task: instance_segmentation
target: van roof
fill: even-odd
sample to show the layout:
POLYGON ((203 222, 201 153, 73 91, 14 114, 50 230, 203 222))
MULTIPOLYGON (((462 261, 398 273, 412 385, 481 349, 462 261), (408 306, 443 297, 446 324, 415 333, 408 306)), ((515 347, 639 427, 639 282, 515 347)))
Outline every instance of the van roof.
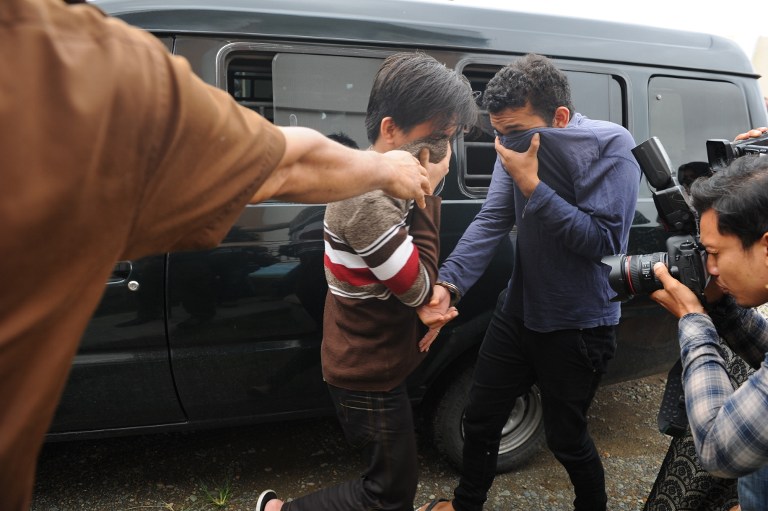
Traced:
POLYGON ((263 37, 320 42, 352 41, 369 45, 393 45, 403 48, 428 48, 521 54, 533 52, 552 57, 694 69, 707 71, 754 75, 752 66, 746 55, 733 41, 714 35, 611 22, 500 10, 470 6, 430 3, 408 0, 251 0, 164 0, 94 0, 95 4, 111 15, 119 17, 132 24, 154 32, 263 37))

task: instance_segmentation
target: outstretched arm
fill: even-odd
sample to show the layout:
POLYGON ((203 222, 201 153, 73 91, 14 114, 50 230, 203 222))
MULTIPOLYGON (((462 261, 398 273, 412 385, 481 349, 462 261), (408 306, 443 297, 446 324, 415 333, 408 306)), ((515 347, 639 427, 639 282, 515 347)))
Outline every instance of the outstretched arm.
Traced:
POLYGON ((298 127, 280 127, 286 139, 285 152, 277 167, 251 199, 251 203, 258 203, 270 198, 307 203, 317 203, 332 202, 359 195, 379 188, 389 195, 404 199, 415 199, 420 208, 425 206, 424 195, 432 192, 426 170, 415 157, 404 151, 392 151, 385 153, 352 149, 329 139, 315 130, 298 127))

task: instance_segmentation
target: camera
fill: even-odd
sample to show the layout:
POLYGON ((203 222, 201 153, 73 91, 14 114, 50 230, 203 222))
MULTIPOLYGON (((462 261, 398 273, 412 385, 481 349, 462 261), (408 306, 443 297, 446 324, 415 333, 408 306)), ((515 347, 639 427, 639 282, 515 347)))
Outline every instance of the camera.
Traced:
POLYGON ((731 142, 727 140, 715 139, 707 140, 706 145, 707 155, 710 166, 713 172, 730 164, 733 160, 742 156, 753 154, 768 155, 768 133, 758 138, 752 138, 736 142, 731 142))
POLYGON ((689 235, 679 235, 667 238, 667 252, 658 252, 649 254, 631 255, 621 254, 603 257, 602 262, 610 267, 609 282, 612 288, 617 294, 612 301, 625 301, 638 294, 649 294, 664 287, 656 277, 653 271, 654 263, 663 262, 669 269, 670 273, 697 294, 701 296, 709 278, 706 268, 706 253, 699 245, 696 237, 689 235))
MULTIPOLYGON (((604 257, 601 261, 610 267, 609 283, 617 295, 612 301, 625 301, 638 294, 646 294, 664 288, 653 272, 653 266, 658 262, 664 263, 672 275, 698 295, 703 303, 703 291, 709 279, 706 267, 706 254, 699 242, 697 211, 691 206, 687 191, 672 180, 672 167, 666 152, 658 139, 654 137, 636 147, 632 151, 650 185, 656 189, 652 194, 659 217, 666 230, 676 233, 666 240, 667 252, 635 255, 620 254, 604 257)), ((683 437, 686 433, 688 425, 682 381, 682 366, 679 359, 669 372, 657 420, 659 432, 675 437, 683 437)), ((726 166, 739 157, 754 154, 768 157, 768 134, 759 138, 736 142, 713 139, 706 142, 709 169, 701 169, 710 174, 726 166)))
POLYGON ((667 252, 635 255, 620 254, 603 257, 602 262, 610 267, 609 284, 617 294, 611 301, 625 301, 639 294, 646 294, 664 288, 653 272, 654 263, 661 262, 667 266, 671 274, 699 296, 703 296, 703 292, 709 279, 706 269, 706 252, 699 244, 697 215, 691 204, 687 192, 672 180, 672 167, 667 154, 658 138, 654 137, 635 147, 632 151, 650 185, 656 190, 651 193, 660 219, 666 230, 677 234, 668 238, 666 244, 667 252))
MULTIPOLYGON (((667 252, 635 255, 618 254, 604 257, 602 262, 610 267, 609 283, 617 295, 612 301, 625 301, 639 294, 648 294, 663 288, 653 272, 653 265, 658 262, 664 263, 672 275, 701 297, 709 279, 706 267, 706 252, 699 244, 697 214, 692 206, 687 192, 672 180, 672 166, 663 146, 657 137, 653 137, 631 150, 648 182, 655 190, 652 195, 659 217, 666 230, 677 234, 668 238, 666 244, 667 252)), ((768 134, 759 137, 735 142, 718 139, 706 140, 706 148, 710 173, 729 165, 735 159, 748 155, 768 156, 768 134)))

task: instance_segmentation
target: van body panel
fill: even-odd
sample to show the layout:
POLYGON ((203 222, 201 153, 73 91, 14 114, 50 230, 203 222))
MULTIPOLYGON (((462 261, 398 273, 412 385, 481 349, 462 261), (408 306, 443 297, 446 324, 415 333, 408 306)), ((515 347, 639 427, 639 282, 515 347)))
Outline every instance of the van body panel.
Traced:
POLYGON ((708 34, 576 18, 504 11, 478 7, 424 3, 396 0, 338 0, 319 3, 309 0, 268 0, 255 3, 248 0, 217 2, 215 7, 204 0, 177 0, 161 2, 121 0, 104 0, 95 3, 107 12, 155 33, 227 35, 267 38, 360 42, 377 45, 429 48, 468 49, 485 52, 520 53, 534 52, 567 58, 644 64, 650 62, 660 66, 754 75, 748 59, 735 43, 725 38, 708 34))

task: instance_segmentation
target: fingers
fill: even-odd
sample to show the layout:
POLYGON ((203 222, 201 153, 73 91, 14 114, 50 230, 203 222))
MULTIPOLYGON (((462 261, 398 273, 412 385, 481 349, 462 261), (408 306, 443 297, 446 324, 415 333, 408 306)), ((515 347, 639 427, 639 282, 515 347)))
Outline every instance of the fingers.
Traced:
MULTIPOLYGON (((429 179, 429 174, 423 163, 419 161, 420 167, 419 166, 420 177, 421 193, 415 197, 416 202, 419 208, 425 208, 426 204, 425 195, 430 195, 433 191, 431 183, 429 179)), ((426 153, 426 160, 428 163, 429 152, 427 148, 426 153)), ((424 156, 425 151, 423 149, 420 154, 420 158, 424 156)))
POLYGON ((527 151, 528 155, 532 157, 536 157, 540 146, 540 134, 535 132, 531 139, 529 147, 527 151))
POLYGON ((442 316, 432 315, 428 317, 421 317, 420 319, 424 325, 430 328, 438 328, 447 322, 442 320, 442 316))
POLYGON ((499 137, 497 136, 495 139, 494 143, 496 152, 501 155, 507 151, 508 151, 503 145, 501 142, 499 137))
POLYGON ((419 177, 419 183, 420 187, 414 199, 418 207, 422 209, 426 207, 426 201, 425 196, 432 193, 432 188, 424 167, 420 167, 421 171, 421 175, 419 177))
POLYGON ((401 151, 403 154, 407 154, 410 159, 418 164, 418 169, 419 189, 417 194, 414 198, 418 207, 422 208, 426 207, 425 195, 430 195, 432 192, 432 186, 429 177, 429 173, 425 165, 429 159, 429 152, 427 148, 426 153, 423 149, 419 154, 419 159, 415 158, 409 153, 401 151))
POLYGON ((428 170, 418 162, 420 161, 409 153, 401 150, 393 150, 380 155, 384 157, 387 165, 391 168, 392 172, 389 176, 390 181, 381 188, 388 194, 403 199, 413 199, 420 208, 426 207, 425 196, 432 193, 428 170))
POLYGON ((704 310, 698 297, 685 285, 670 274, 665 264, 660 262, 654 265, 653 269, 656 276, 662 284, 664 288, 651 293, 650 297, 678 318, 690 313, 703 313, 704 310))
POLYGON ((419 350, 422 352, 428 351, 431 345, 437 337, 442 327, 449 322, 458 316, 458 310, 454 307, 450 307, 445 314, 433 316, 427 322, 421 313, 420 316, 425 325, 429 326, 429 330, 419 342, 419 350))
MULTIPOLYGON (((427 192, 422 192, 422 194, 418 195, 415 199, 415 201, 418 207, 422 209, 426 207, 426 201, 425 196, 429 193, 427 192)), ((424 190, 423 186, 421 190, 424 190)))
POLYGON ((425 326, 432 328, 440 328, 457 317, 459 313, 455 307, 451 307, 444 313, 440 313, 424 309, 417 311, 420 319, 425 326))
POLYGON ((670 284, 676 282, 675 278, 671 276, 666 265, 661 262, 657 262, 653 267, 654 272, 656 276, 665 288, 670 284))
POLYGON ((768 132, 768 127, 757 127, 759 128, 754 128, 745 133, 741 133, 735 137, 735 140, 745 140, 751 138, 757 138, 768 132))
POLYGON ((430 152, 428 147, 424 147, 420 150, 418 159, 422 167, 426 167, 429 162, 430 152))
POLYGON ((423 338, 419 342, 419 348, 420 352, 427 352, 434 341, 437 337, 440 331, 440 328, 430 328, 423 338))

